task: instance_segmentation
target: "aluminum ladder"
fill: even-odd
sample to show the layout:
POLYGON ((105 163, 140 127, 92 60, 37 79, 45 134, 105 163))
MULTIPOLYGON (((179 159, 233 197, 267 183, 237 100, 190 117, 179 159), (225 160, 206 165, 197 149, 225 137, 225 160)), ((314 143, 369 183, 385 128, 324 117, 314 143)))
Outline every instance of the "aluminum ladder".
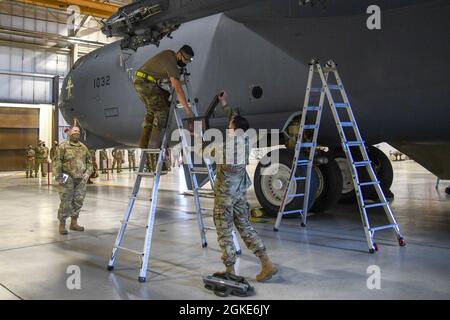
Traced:
MULTIPOLYGON (((170 105, 169 114, 160 149, 141 149, 141 155, 137 175, 124 217, 121 221, 121 226, 117 235, 107 267, 108 271, 113 271, 120 250, 135 254, 141 259, 141 267, 139 272, 138 281, 142 283, 146 282, 146 278, 150 253, 158 197, 159 185, 169 137, 168 134, 173 114, 177 123, 178 129, 183 129, 182 118, 181 118, 177 109, 177 100, 174 90, 172 90, 172 99, 170 105), (139 192, 142 180, 145 177, 153 178, 153 184, 146 226, 129 221, 139 192), (146 228, 145 242, 142 251, 127 248, 121 245, 128 225, 133 226, 146 228), (149 155, 158 154, 156 170, 154 173, 145 172, 145 164, 149 155)), ((190 172, 192 181, 194 188, 194 195, 196 210, 196 217, 200 232, 202 247, 207 247, 206 234, 206 229, 203 222, 203 216, 199 196, 197 174, 205 174, 206 169, 212 186, 214 182, 214 174, 210 165, 205 168, 193 168, 192 162, 190 162, 190 172)), ((183 84, 185 85, 188 98, 190 93, 188 75, 185 71, 183 74, 183 84)), ((241 250, 234 233, 233 237, 237 252, 241 250)), ((185 135, 183 130, 181 130, 182 141, 186 141, 185 135)), ((191 104, 195 115, 197 111, 195 104, 191 104)))
MULTIPOLYGON (((206 230, 214 230, 217 228, 210 226, 205 226, 202 219, 203 215, 200 199, 199 186, 199 179, 198 175, 208 175, 210 185, 213 191, 214 189, 214 176, 215 176, 213 167, 209 159, 204 159, 204 167, 196 167, 192 160, 191 146, 190 144, 191 140, 186 137, 188 131, 184 126, 184 121, 190 119, 183 119, 179 109, 175 108, 174 112, 177 128, 180 133, 182 148, 184 154, 183 158, 187 165, 193 192, 194 199, 198 223, 201 236, 202 246, 203 248, 207 247, 206 234, 206 230)), ((191 88, 189 74, 184 69, 182 73, 184 76, 184 83, 188 97, 191 95, 191 88)), ((189 100, 194 117, 196 121, 200 119, 196 103, 196 99, 192 100, 189 100)), ((241 249, 234 228, 232 232, 234 246, 237 254, 241 255, 241 249)), ((200 135, 200 139, 203 147, 204 138, 203 135, 203 128, 198 132, 200 135)))
POLYGON ((327 99, 334 118, 341 142, 352 176, 353 183, 356 193, 358 205, 370 254, 376 252, 379 248, 374 239, 375 232, 386 229, 394 228, 400 247, 406 244, 389 203, 386 199, 372 166, 362 137, 352 110, 351 105, 337 69, 337 65, 331 60, 322 68, 318 59, 313 59, 309 65, 309 73, 302 115, 289 182, 284 195, 273 230, 278 231, 283 216, 287 214, 300 214, 302 227, 306 226, 310 195, 311 177, 319 130, 325 99, 327 99), (373 227, 369 224, 368 209, 383 208, 390 224, 373 227), (362 189, 367 187, 374 187, 378 198, 373 204, 365 200, 362 189), (298 197, 303 199, 303 208, 286 211, 287 200, 298 197), (304 192, 291 193, 291 186, 299 181, 304 181, 304 192), (318 105, 311 104, 311 95, 314 91, 320 94, 318 105), (313 79, 316 72, 320 77, 321 87, 313 88, 313 79), (306 167, 306 176, 296 176, 298 167, 306 167), (337 84, 329 84, 328 78, 330 74, 334 75, 337 84), (370 180, 364 181, 364 173, 359 173, 358 168, 364 169, 370 180), (341 98, 336 99, 331 92, 338 92, 341 98), (314 123, 310 123, 314 115, 310 116, 311 112, 316 114, 314 123), (348 120, 342 122, 341 118, 347 114, 348 120), (355 158, 354 153, 359 156, 361 160, 355 158), (300 157, 303 154, 307 154, 307 158, 300 157))

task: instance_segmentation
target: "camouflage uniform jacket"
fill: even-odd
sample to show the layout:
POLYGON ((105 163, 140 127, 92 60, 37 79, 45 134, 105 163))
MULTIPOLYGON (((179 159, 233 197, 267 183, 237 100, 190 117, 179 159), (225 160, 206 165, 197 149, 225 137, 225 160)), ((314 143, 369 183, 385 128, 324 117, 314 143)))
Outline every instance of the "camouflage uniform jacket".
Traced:
POLYGON ((36 159, 40 160, 44 159, 44 153, 45 151, 43 146, 37 146, 33 149, 35 150, 35 155, 36 159))
POLYGON ((41 146, 42 151, 42 155, 41 159, 47 161, 49 156, 49 149, 47 147, 43 146, 42 148, 41 146))
POLYGON ((112 154, 112 156, 116 159, 123 159, 123 151, 119 149, 113 149, 112 154))
POLYGON ((57 153, 58 146, 52 146, 52 148, 50 150, 50 157, 52 161, 53 161, 53 160, 55 157, 57 153))
POLYGON ((26 149, 25 154, 25 156, 26 158, 32 160, 30 159, 34 159, 35 155, 35 151, 32 149, 26 149))
POLYGON ((89 176, 92 174, 93 170, 92 158, 90 153, 87 147, 83 143, 79 142, 75 143, 70 141, 65 141, 61 143, 57 150, 57 155, 55 156, 53 170, 54 176, 57 177, 64 173, 75 179, 78 178, 82 178, 85 174, 89 176))
MULTIPOLYGON (((249 162, 249 145, 248 140, 243 136, 236 136, 233 143, 227 142, 223 150, 224 164, 217 164, 215 191, 216 195, 234 195, 237 193, 244 193, 251 185, 251 180, 246 170, 246 166, 249 162), (228 163, 231 158, 230 153, 233 152, 233 163, 228 163), (242 154, 242 148, 245 144, 245 154, 242 154)), ((223 107, 229 121, 233 118, 234 112, 230 106, 227 105, 223 107)))
POLYGON ((106 161, 108 157, 107 151, 105 150, 101 150, 100 153, 100 161, 106 161))

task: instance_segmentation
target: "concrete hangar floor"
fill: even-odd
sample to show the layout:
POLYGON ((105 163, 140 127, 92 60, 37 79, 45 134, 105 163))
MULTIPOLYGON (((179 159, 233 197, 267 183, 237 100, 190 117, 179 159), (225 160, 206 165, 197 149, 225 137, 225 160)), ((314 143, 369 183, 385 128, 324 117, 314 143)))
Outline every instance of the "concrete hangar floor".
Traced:
MULTIPOLYGON (((209 247, 202 250, 193 208, 193 198, 179 193, 185 187, 181 172, 175 171, 163 177, 162 181, 147 282, 141 285, 137 280, 139 262, 137 258, 124 252, 120 254, 114 273, 106 271, 106 265, 134 180, 134 173, 113 174, 110 181, 104 175, 88 188, 88 193, 80 220, 87 229, 84 233, 71 233, 67 236, 60 236, 57 231, 56 213, 59 203, 57 187, 53 185, 48 186, 45 179, 26 179, 24 173, 3 173, 0 177, 0 203, 1 221, 0 244, 0 299, 217 299, 215 295, 203 288, 202 277, 223 269, 214 230, 207 233, 209 247), (81 273, 81 290, 69 290, 67 285, 69 266, 78 266, 81 273)), ((257 299, 450 299, 450 200, 443 190, 436 190, 434 177, 412 161, 394 162, 395 176, 392 191, 397 195, 392 205, 407 241, 407 247, 400 248, 391 230, 376 234, 381 250, 372 256, 368 252, 358 211, 354 205, 338 205, 335 209, 309 217, 307 229, 301 229, 297 219, 283 221, 280 232, 274 234, 272 223, 254 223, 265 242, 270 255, 281 271, 269 283, 259 284, 254 279, 259 270, 258 260, 245 248, 239 260, 239 273, 247 278, 255 287, 257 299), (377 266, 381 272, 379 289, 369 289, 367 285, 372 270, 369 266, 377 266)), ((144 228, 130 227, 127 237, 127 247, 141 248, 144 237, 144 228)), ((147 209, 145 199, 149 194, 150 185, 147 181, 137 204, 137 219, 144 223, 147 209)), ((204 197, 205 208, 212 208, 214 200, 204 197)), ((252 189, 250 199, 252 206, 258 205, 252 189)), ((207 214, 206 223, 212 226, 212 217, 207 214)), ((381 212, 375 218, 375 223, 383 217, 381 212)))

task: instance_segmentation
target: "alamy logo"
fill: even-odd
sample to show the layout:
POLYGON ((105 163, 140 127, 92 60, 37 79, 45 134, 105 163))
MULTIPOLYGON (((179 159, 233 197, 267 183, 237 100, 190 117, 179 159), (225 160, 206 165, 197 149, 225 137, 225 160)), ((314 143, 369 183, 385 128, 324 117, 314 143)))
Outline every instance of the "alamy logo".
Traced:
POLYGON ((367 268, 367 273, 369 276, 366 283, 367 287, 370 291, 375 289, 380 290, 381 288, 381 270, 379 266, 375 265, 372 265, 367 268))
POLYGON ((67 267, 66 272, 69 276, 66 281, 66 286, 68 290, 81 290, 81 270, 79 266, 73 265, 71 265, 67 267))
POLYGON ((370 5, 367 9, 366 13, 370 15, 367 20, 366 24, 368 29, 371 30, 380 30, 381 28, 381 9, 379 6, 375 5, 370 5))

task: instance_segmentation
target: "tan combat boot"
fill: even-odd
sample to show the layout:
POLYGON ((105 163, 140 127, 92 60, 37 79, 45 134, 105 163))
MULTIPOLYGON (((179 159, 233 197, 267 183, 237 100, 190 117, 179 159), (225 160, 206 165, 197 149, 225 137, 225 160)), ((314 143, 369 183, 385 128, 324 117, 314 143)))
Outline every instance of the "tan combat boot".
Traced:
POLYGON ((59 233, 62 235, 67 235, 68 233, 67 228, 66 230, 65 222, 60 222, 59 227, 59 233))
POLYGON ((78 225, 77 222, 77 218, 71 218, 70 230, 79 231, 81 232, 84 231, 84 227, 78 225))
POLYGON ((257 282, 262 282, 268 280, 272 278, 272 276, 276 274, 278 270, 277 269, 270 260, 268 256, 264 255, 265 256, 260 257, 261 263, 261 271, 256 277, 257 282))
POLYGON ((150 138, 151 128, 143 128, 141 132, 141 135, 139 141, 139 147, 144 149, 148 148, 149 140, 150 138))

